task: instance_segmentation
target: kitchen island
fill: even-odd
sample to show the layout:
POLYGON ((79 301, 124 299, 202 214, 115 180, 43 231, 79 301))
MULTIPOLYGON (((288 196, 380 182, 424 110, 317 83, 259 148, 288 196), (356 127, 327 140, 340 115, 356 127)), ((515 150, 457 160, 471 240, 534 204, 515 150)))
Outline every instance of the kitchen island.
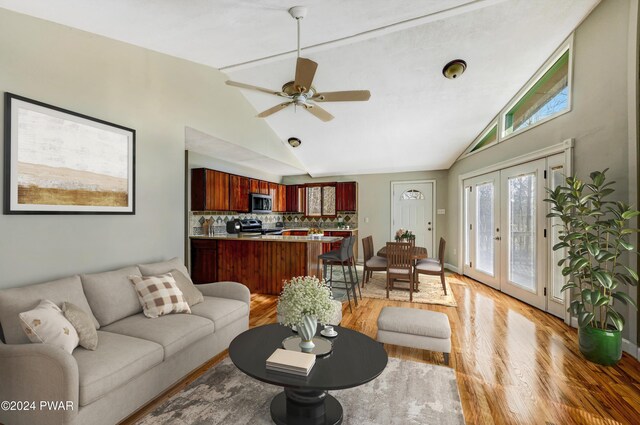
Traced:
POLYGON ((284 281, 296 276, 312 275, 321 278, 321 272, 318 268, 318 256, 322 254, 323 244, 330 244, 341 241, 342 237, 324 236, 318 239, 307 236, 261 235, 254 236, 224 234, 212 236, 190 236, 191 260, 191 273, 194 283, 198 284, 222 281, 236 281, 245 284, 252 293, 279 295, 284 281))

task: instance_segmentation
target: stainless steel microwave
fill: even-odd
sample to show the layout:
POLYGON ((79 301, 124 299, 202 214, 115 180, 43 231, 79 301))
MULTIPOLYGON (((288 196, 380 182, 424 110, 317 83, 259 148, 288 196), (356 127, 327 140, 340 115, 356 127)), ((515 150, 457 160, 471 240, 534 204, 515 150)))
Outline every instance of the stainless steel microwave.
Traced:
POLYGON ((250 212, 260 214, 267 214, 272 212, 272 197, 269 195, 254 193, 250 193, 250 212))

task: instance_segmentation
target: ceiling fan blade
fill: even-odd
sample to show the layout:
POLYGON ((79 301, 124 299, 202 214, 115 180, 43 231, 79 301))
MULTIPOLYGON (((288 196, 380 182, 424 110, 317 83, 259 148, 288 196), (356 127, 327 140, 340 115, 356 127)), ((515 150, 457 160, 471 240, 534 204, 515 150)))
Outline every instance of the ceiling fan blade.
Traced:
POLYGON ((307 92, 311 87, 313 80, 318 64, 310 59, 302 58, 299 57, 297 60, 295 77, 294 86, 302 92, 307 92))
POLYGON ((289 101, 291 102, 285 102, 268 109, 264 111, 257 115, 258 116, 256 117, 263 118, 267 117, 279 111, 284 109, 293 103, 293 102, 289 101))
POLYGON ((368 101, 371 95, 368 90, 356 90, 354 91, 340 91, 332 92, 318 93, 312 97, 312 100, 320 102, 326 102, 349 101, 368 101))
POLYGON ((308 105, 304 105, 304 108, 312 114, 321 120, 325 122, 327 122, 333 119, 334 117, 328 112, 324 109, 317 105, 306 104, 308 105))
POLYGON ((227 79, 226 84, 232 86, 247 89, 258 91, 283 97, 289 97, 289 96, 282 92, 268 89, 264 88, 243 83, 228 80, 227 79))

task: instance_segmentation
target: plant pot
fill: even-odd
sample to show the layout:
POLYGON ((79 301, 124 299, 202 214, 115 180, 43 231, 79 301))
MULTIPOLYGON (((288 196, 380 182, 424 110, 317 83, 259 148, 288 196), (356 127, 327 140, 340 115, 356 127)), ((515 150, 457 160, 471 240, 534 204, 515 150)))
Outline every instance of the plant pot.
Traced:
POLYGON ((317 319, 313 316, 305 315, 303 319, 301 324, 297 326, 299 336, 301 337, 300 347, 303 352, 311 352, 315 346, 313 339, 316 333, 317 329, 317 319))
POLYGON ((579 328, 579 344, 581 353, 590 361, 602 365, 614 365, 621 359, 622 353, 622 340, 621 331, 611 329, 605 330, 594 328, 589 326, 579 328))

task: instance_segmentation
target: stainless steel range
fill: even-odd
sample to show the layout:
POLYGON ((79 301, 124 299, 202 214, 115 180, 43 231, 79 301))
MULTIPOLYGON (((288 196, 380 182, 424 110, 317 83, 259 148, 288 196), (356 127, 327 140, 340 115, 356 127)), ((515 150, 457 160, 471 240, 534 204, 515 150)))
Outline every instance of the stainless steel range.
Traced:
POLYGON ((235 220, 227 223, 227 233, 239 233, 246 236, 253 235, 263 235, 267 234, 274 235, 282 235, 283 229, 283 223, 281 222, 276 223, 276 228, 264 228, 261 220, 255 219, 244 219, 242 220, 235 220))

